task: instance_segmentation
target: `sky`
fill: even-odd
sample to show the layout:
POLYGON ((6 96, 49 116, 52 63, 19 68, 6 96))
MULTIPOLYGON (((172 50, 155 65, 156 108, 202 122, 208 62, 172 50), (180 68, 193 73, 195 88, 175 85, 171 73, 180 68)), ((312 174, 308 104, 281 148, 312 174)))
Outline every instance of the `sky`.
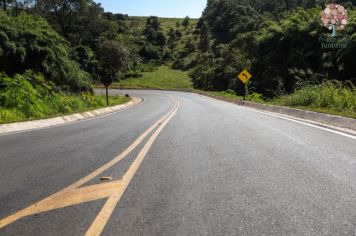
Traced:
POLYGON ((188 15, 191 18, 199 18, 202 12, 206 6, 207 0, 94 0, 98 3, 101 3, 105 10, 115 13, 120 13, 127 14, 130 16, 155 16, 164 17, 183 18, 188 15))

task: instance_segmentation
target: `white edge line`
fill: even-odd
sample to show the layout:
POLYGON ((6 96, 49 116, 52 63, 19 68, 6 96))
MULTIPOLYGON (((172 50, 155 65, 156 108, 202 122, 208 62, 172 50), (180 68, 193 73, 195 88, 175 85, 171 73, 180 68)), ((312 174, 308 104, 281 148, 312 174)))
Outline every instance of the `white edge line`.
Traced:
MULTIPOLYGON (((231 103, 217 99, 212 98, 204 95, 196 94, 196 95, 201 97, 219 102, 229 106, 232 107, 254 112, 271 116, 290 121, 308 126, 315 128, 333 133, 356 140, 356 136, 339 131, 334 130, 330 128, 320 127, 322 126, 312 124, 310 123, 297 120, 295 120, 300 118, 289 118, 274 112, 264 111, 263 111, 256 109, 242 106, 237 104, 231 103)), ((322 125, 324 124, 319 124, 322 125)))
POLYGON ((73 124, 85 122, 113 115, 132 109, 145 104, 147 101, 147 99, 145 98, 139 98, 143 100, 141 102, 130 107, 124 108, 117 111, 112 112, 98 116, 90 118, 84 119, 79 120, 57 125, 50 126, 38 128, 24 130, 22 131, 12 132, 1 134, 0 133, 0 137, 5 136, 19 134, 36 131, 47 129, 60 127, 73 124))

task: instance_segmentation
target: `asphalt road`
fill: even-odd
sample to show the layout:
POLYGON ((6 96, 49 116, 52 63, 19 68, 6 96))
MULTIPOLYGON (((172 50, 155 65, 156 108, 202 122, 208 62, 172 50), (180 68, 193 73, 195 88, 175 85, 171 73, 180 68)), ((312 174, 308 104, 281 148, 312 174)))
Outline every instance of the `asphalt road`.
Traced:
POLYGON ((0 235, 184 235, 356 235, 356 138, 214 100, 187 93, 155 91, 122 91, 145 99, 145 102, 134 108, 92 120, 51 128, 10 135, 0 136, 0 235), (102 181, 100 177, 111 177, 112 181, 102 181))

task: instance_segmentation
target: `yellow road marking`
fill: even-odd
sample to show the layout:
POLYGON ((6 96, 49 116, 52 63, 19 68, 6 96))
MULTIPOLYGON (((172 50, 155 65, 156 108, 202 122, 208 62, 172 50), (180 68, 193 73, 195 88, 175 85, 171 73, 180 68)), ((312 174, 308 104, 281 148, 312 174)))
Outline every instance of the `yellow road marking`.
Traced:
POLYGON ((119 189, 116 194, 110 197, 100 212, 87 232, 85 236, 96 236, 100 235, 114 210, 134 176, 137 171, 142 163, 148 152, 159 135, 164 128, 173 117, 177 111, 180 105, 176 105, 176 109, 170 115, 160 126, 154 133, 147 142, 138 155, 128 170, 125 174, 122 179, 122 183, 119 189))
POLYGON ((101 167, 75 183, 52 195, 42 200, 1 220, 0 218, 0 229, 22 218, 27 216, 86 202, 105 198, 109 198, 88 232, 99 232, 99 234, 91 234, 94 235, 99 235, 117 204, 137 170, 152 144, 168 122, 176 113, 179 107, 179 102, 171 96, 168 96, 174 99, 175 105, 171 110, 152 126, 149 128, 126 149, 118 156, 111 161, 101 167), (148 141, 135 160, 130 168, 125 174, 122 180, 89 186, 87 187, 79 187, 81 186, 112 167, 123 159, 129 154, 157 127, 157 129, 148 141))
POLYGON ((82 188, 76 189, 72 191, 62 193, 50 198, 45 199, 27 208, 26 207, 26 211, 22 211, 12 217, 8 218, 9 223, 14 221, 18 219, 26 216, 48 211, 62 208, 82 203, 96 200, 109 197, 115 194, 116 189, 121 185, 121 181, 116 181, 111 183, 105 184, 100 184, 82 188))

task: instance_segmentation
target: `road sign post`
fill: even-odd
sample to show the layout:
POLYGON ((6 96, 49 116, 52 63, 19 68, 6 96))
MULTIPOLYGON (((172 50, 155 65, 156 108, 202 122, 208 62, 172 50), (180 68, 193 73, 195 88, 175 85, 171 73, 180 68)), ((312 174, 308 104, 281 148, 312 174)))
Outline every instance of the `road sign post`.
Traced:
POLYGON ((248 89, 248 83, 252 77, 252 76, 246 69, 244 70, 238 75, 238 79, 240 79, 244 85, 244 100, 246 100, 246 96, 247 96, 249 92, 248 89))
POLYGON ((108 86, 105 86, 106 92, 106 102, 108 108, 109 105, 109 97, 108 86))
POLYGON ((248 86, 248 82, 244 84, 244 95, 243 99, 246 100, 246 96, 249 95, 248 86))

